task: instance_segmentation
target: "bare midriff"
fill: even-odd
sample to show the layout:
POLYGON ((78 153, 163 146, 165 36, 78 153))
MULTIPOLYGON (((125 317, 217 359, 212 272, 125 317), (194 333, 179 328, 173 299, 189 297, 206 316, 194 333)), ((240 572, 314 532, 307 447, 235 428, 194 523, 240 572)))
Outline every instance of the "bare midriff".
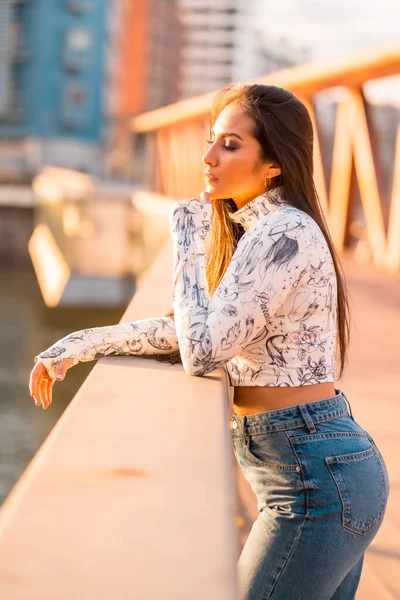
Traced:
POLYGON ((284 408, 301 404, 323 400, 336 394, 334 381, 306 386, 298 387, 263 387, 247 386, 234 388, 234 413, 239 416, 243 416, 251 414, 284 408))

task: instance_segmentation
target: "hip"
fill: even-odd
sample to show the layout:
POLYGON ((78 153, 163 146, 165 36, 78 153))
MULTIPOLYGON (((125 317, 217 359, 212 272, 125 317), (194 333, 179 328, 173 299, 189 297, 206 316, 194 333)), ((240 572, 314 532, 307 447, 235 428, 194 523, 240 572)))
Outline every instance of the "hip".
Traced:
POLYGON ((277 506, 281 507, 285 518, 306 517, 320 519, 322 514, 328 518, 341 519, 341 526, 363 536, 381 521, 385 510, 389 489, 387 470, 382 456, 370 434, 353 419, 350 406, 344 394, 338 391, 334 396, 315 402, 244 416, 231 415, 232 442, 235 454, 244 476, 250 484, 257 498, 259 511, 277 506))

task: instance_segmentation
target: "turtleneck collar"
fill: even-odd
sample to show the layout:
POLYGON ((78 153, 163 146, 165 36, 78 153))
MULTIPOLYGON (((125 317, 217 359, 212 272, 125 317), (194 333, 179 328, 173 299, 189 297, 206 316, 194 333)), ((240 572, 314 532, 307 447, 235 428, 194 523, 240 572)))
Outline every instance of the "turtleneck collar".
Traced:
POLYGON ((285 202, 284 195, 284 189, 283 185, 266 192, 250 201, 240 209, 234 212, 229 213, 229 217, 236 223, 239 223, 246 231, 257 221, 271 212, 277 209, 279 205, 285 202))

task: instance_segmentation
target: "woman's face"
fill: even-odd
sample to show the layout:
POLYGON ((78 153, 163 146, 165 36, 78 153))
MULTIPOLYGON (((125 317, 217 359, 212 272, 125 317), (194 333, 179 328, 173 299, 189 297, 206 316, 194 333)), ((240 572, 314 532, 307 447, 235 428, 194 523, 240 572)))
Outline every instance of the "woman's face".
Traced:
POLYGON ((252 118, 248 115, 236 103, 231 103, 221 111, 214 125, 212 132, 212 141, 209 148, 202 158, 205 165, 206 180, 206 190, 210 195, 212 200, 232 198, 239 209, 240 208, 265 191, 264 179, 279 175, 281 171, 277 165, 271 161, 264 161, 260 158, 261 154, 261 147, 258 141, 253 137, 252 132, 254 126, 252 118))

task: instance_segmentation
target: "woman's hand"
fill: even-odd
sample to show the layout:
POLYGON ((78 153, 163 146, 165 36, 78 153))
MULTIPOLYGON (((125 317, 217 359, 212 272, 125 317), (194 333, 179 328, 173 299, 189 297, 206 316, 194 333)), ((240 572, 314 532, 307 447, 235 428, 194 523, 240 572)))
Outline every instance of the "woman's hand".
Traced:
POLYGON ((211 197, 209 193, 205 191, 204 191, 200 193, 200 199, 203 203, 208 204, 212 203, 211 202, 211 197))
MULTIPOLYGON (((41 362, 37 362, 31 373, 29 385, 30 394, 35 400, 36 407, 42 405, 43 409, 48 408, 52 401, 52 387, 54 382, 51 380, 45 367, 41 362)), ((61 381, 64 379, 66 372, 73 364, 73 358, 65 358, 57 365, 57 381, 61 381)))
POLYGON ((197 202, 199 201, 204 203, 205 204, 211 204, 211 197, 209 193, 205 191, 202 191, 199 196, 199 198, 195 197, 190 198, 190 202, 196 201, 197 202))

